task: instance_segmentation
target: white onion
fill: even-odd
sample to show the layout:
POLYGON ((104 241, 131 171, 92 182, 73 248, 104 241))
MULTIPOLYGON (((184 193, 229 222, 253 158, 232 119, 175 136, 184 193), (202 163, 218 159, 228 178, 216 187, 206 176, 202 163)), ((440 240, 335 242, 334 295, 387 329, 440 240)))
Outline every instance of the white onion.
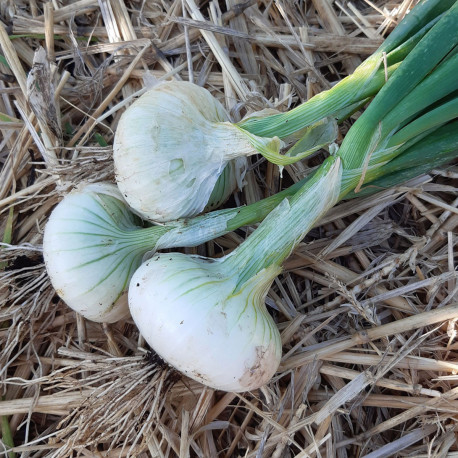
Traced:
POLYGON ((279 333, 264 304, 264 299, 273 279, 281 270, 276 266, 261 273, 243 286, 241 290, 234 294, 238 275, 228 276, 219 262, 177 253, 167 254, 157 254, 138 269, 132 278, 129 289, 130 310, 140 332, 159 355, 186 375, 212 388, 230 391, 245 391, 254 389, 267 383, 276 371, 281 357, 281 345, 279 333))
POLYGON ((115 322, 130 315, 127 304, 127 285, 134 271, 141 264, 145 251, 154 247, 156 237, 150 237, 147 229, 140 230, 140 220, 129 209, 116 186, 110 183, 82 184, 62 200, 52 212, 44 231, 43 251, 46 267, 53 286, 58 294, 68 306, 88 319, 98 322, 115 322))
POLYGON ((198 215, 207 205, 220 175, 230 161, 237 160, 231 171, 234 175, 228 180, 229 188, 225 187, 219 196, 213 196, 213 201, 221 201, 232 192, 235 184, 241 185, 245 169, 245 157, 257 153, 259 148, 271 148, 278 150, 280 143, 278 139, 260 138, 247 133, 229 121, 229 116, 220 102, 205 89, 191 83, 174 81, 159 84, 136 100, 122 115, 117 128, 114 143, 114 159, 117 184, 132 209, 145 219, 162 222, 198 215))
POLYGON ((248 239, 227 256, 216 260, 176 253, 156 254, 135 272, 129 286, 129 308, 142 336, 163 359, 188 376, 212 388, 238 392, 256 389, 268 382, 278 367, 281 355, 281 346, 279 333, 265 306, 265 297, 273 280, 281 270, 281 264, 317 220, 338 201, 342 175, 342 168, 339 158, 330 157, 310 180, 290 199, 284 199, 267 217, 248 239))

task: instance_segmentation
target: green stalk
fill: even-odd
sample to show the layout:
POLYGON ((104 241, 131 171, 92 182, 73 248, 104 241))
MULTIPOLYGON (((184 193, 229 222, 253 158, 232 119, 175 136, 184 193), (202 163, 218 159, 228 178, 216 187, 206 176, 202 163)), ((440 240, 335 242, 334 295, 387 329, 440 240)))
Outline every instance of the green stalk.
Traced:
POLYGON ((439 128, 425 138, 404 151, 387 164, 380 164, 367 172, 366 182, 373 183, 360 194, 353 191, 360 181, 360 176, 351 174, 341 167, 339 157, 329 156, 314 174, 302 182, 302 186, 295 194, 286 196, 287 191, 282 193, 285 197, 266 217, 263 222, 247 240, 234 250, 233 254, 225 258, 224 262, 229 266, 229 271, 238 271, 238 282, 234 293, 237 293, 244 283, 258 273, 274 265, 279 266, 289 256, 296 245, 326 212, 336 203, 347 195, 351 198, 370 195, 387 186, 393 186, 426 172, 455 158, 458 152, 458 120, 439 128))
POLYGON ((408 168, 423 164, 426 165, 436 158, 445 153, 458 150, 458 120, 455 120, 436 129, 425 137, 420 141, 408 146, 407 148, 402 147, 402 153, 397 157, 381 168, 384 175, 390 174, 396 170, 408 168))
POLYGON ((422 116, 416 119, 405 127, 394 134, 389 140, 387 144, 388 148, 396 145, 400 145, 420 135, 424 132, 442 125, 454 118, 458 115, 458 97, 457 97, 428 112, 422 116))
MULTIPOLYGON (((172 222, 165 225, 141 229, 139 233, 135 231, 131 236, 140 238, 145 241, 145 246, 153 247, 157 250, 177 247, 196 246, 235 230, 241 227, 255 224, 261 221, 285 198, 289 199, 309 181, 313 178, 312 174, 284 190, 267 198, 247 206, 214 211, 191 219, 172 222)), ((398 148, 394 153, 397 157, 385 164, 381 164, 367 171, 364 184, 374 184, 374 187, 366 187, 363 193, 353 193, 349 198, 372 194, 378 191, 378 187, 386 187, 386 183, 394 186, 448 162, 454 158, 458 151, 458 120, 444 126, 430 133, 420 141, 408 147, 404 145, 398 148), (373 183, 374 180, 384 180, 373 183)), ((355 174, 344 169, 339 199, 347 198, 347 194, 356 187, 360 179, 360 173, 355 174)))
MULTIPOLYGON (((433 73, 429 75, 422 81, 407 95, 403 99, 400 103, 385 116, 381 124, 382 128, 381 132, 382 136, 387 136, 402 124, 407 119, 411 120, 425 109, 441 99, 454 92, 458 87, 458 54, 452 58, 447 60, 436 67, 433 73)), ((450 103, 431 111, 423 116, 423 120, 419 124, 425 124, 425 119, 430 119, 430 123, 434 124, 433 118, 441 113, 440 118, 447 114, 452 118, 458 114, 453 101, 450 103)), ((404 132, 414 131, 418 131, 417 122, 413 121, 404 129, 404 132)))
POLYGON ((313 124, 323 118, 335 115, 337 112, 376 94, 385 83, 385 69, 379 69, 385 54, 390 75, 396 67, 394 65, 403 60, 437 21, 444 12, 454 4, 456 0, 426 0, 418 4, 391 33, 378 50, 358 67, 353 74, 344 79, 331 89, 321 93, 287 113, 281 113, 261 118, 251 117, 241 121, 238 126, 255 135, 269 137, 276 136, 284 138, 305 127, 313 124))
POLYGON ((350 199, 366 197, 376 193, 396 186, 401 183, 406 182, 414 178, 429 172, 433 169, 444 165, 457 158, 458 152, 458 147, 456 147, 452 150, 443 152, 438 155, 434 155, 429 162, 422 162, 422 163, 409 168, 401 169, 394 169, 391 174, 386 175, 372 181, 357 193, 353 191, 349 193, 345 196, 345 199, 350 199))
MULTIPOLYGON (((294 134, 305 127, 310 126, 324 118, 333 116, 345 108, 375 95, 386 82, 384 68, 375 72, 373 68, 368 69, 364 68, 347 77, 331 89, 321 92, 303 104, 285 113, 276 114, 265 117, 250 117, 239 122, 237 126, 250 133, 262 137, 270 137, 277 136, 282 139, 294 134)), ((394 64, 386 69, 389 77, 394 73, 398 65, 394 64)))
POLYGON ((367 173, 367 181, 372 184, 360 193, 351 193, 359 182, 359 175, 351 179, 339 178, 335 170, 337 158, 330 156, 313 176, 307 178, 301 188, 293 195, 287 196, 267 217, 258 229, 241 245, 235 251, 234 256, 227 258, 232 268, 241 272, 238 284, 240 286, 257 272, 273 264, 280 265, 304 235, 317 221, 316 215, 322 216, 333 205, 347 195, 351 198, 370 195, 389 185, 393 186, 426 172, 455 158, 458 152, 458 120, 438 129, 422 141, 410 147, 392 161, 367 173), (340 181, 340 194, 333 195, 333 187, 340 181))
POLYGON ((435 168, 447 164, 458 156, 458 121, 454 121, 440 127, 421 139, 421 140, 404 149, 404 145, 399 150, 403 151, 392 160, 380 167, 368 172, 365 182, 365 187, 358 192, 352 191, 348 193, 346 188, 351 188, 355 181, 348 180, 348 184, 342 187, 341 196, 349 199, 371 195, 382 190, 399 184, 422 174, 426 173, 435 168))
POLYGON ((342 167, 340 158, 330 155, 308 181, 289 199, 285 199, 268 215, 257 229, 223 261, 229 272, 237 272, 237 283, 233 294, 236 294, 245 283, 264 269, 268 269, 272 266, 280 266, 317 220, 323 215, 338 201, 342 172, 342 167))
MULTIPOLYGON (((404 121, 436 100, 442 88, 435 88, 431 98, 429 93, 414 91, 415 97, 411 93, 415 88, 438 64, 456 45, 458 41, 458 5, 456 2, 439 20, 408 55, 397 70, 380 91, 362 115, 352 127, 346 136, 341 146, 339 154, 346 169, 357 169, 363 167, 368 155, 373 153, 377 147, 383 143, 389 133, 389 129, 395 123, 401 126, 404 121)), ((428 83, 437 79, 435 73, 424 81, 423 88, 428 87, 428 83)), ((441 70, 451 68, 445 63, 441 65, 441 70)))

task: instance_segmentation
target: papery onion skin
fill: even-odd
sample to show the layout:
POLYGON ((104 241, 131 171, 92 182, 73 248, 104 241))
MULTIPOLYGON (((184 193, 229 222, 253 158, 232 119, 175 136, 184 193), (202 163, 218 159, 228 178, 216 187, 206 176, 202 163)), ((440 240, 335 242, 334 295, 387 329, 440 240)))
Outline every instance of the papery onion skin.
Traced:
MULTIPOLYGON (((164 222, 197 215, 203 211, 209 200, 218 178, 230 160, 257 153, 248 138, 239 128, 229 122, 229 116, 220 102, 205 89, 194 84, 185 82, 165 82, 159 84, 136 100, 121 117, 114 140, 114 159, 117 184, 131 208, 143 218, 151 221, 164 222)), ((231 183, 241 185, 245 167, 238 165, 236 169, 239 175, 231 183)), ((223 197, 231 194, 225 191, 223 197)))
POLYGON ((177 253, 157 254, 138 269, 132 278, 129 289, 129 304, 132 316, 144 338, 163 359, 191 378, 215 389, 237 392, 253 390, 263 386, 271 379, 278 367, 281 356, 281 340, 277 327, 265 307, 264 300, 272 280, 282 270, 277 266, 266 269, 245 283, 240 290, 234 293, 237 281, 237 275, 230 276, 221 269, 218 261, 177 253))
POLYGON ((115 185, 107 183, 83 184, 65 197, 52 212, 44 231, 43 248, 44 260, 51 282, 57 293, 68 306, 91 321, 112 323, 130 316, 127 301, 127 286, 133 272, 141 264, 145 248, 140 249, 137 242, 131 236, 139 231, 139 220, 129 209, 115 185))

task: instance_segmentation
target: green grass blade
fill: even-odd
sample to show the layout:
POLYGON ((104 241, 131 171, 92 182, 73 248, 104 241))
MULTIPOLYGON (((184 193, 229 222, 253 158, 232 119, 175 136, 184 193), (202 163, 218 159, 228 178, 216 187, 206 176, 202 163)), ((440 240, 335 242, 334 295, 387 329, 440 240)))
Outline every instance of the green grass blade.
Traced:
MULTIPOLYGON (((8 448, 14 448, 14 442, 13 437, 10 426, 7 416, 1 416, 1 420, 0 421, 1 425, 2 441, 8 448)), ((16 453, 14 452, 7 452, 7 454, 8 458, 16 458, 16 453)), ((1 399, 4 400, 4 398, 2 395, 1 399)))
MULTIPOLYGON (((5 227, 4 234, 2 238, 2 242, 7 244, 11 244, 12 238, 13 223, 14 215, 14 207, 10 207, 5 227)), ((7 262, 0 262, 0 270, 4 270, 7 266, 7 262)))

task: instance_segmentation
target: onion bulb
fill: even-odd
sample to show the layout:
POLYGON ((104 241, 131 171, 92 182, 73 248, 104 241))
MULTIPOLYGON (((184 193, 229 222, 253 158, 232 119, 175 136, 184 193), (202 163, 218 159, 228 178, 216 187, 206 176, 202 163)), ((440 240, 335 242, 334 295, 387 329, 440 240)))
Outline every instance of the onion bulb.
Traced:
POLYGON ((129 288, 129 300, 131 304, 131 313, 141 333, 157 353, 169 363, 191 378, 214 388, 227 391, 245 391, 254 389, 267 383, 276 371, 281 357, 281 341, 277 327, 264 306, 264 300, 271 283, 281 269, 277 265, 262 271, 235 293, 237 275, 226 275, 224 263, 178 253, 156 254, 135 272, 129 288))
POLYGON ((128 297, 131 314, 142 336, 162 358, 189 377, 215 389, 239 392, 256 389, 268 382, 278 368, 281 356, 281 341, 277 327, 265 306, 265 297, 274 279, 281 272, 281 264, 321 215, 337 202, 340 190, 342 166, 338 158, 330 157, 307 183, 293 197, 284 199, 267 217, 248 239, 227 256, 217 260, 177 253, 158 253, 144 263, 134 274, 130 283, 128 297))
POLYGON ((116 186, 109 183, 98 184, 83 184, 70 193, 59 203, 50 216, 44 232, 43 249, 45 263, 51 282, 57 293, 68 306, 88 319, 97 322, 115 322, 130 315, 127 304, 127 285, 135 269, 141 264, 145 252, 153 247, 161 231, 158 226, 153 233, 146 228, 141 230, 141 220, 130 211, 116 186))
POLYGON ((280 147, 280 140, 276 138, 261 138, 248 133, 229 121, 229 115, 219 101, 203 88, 191 83, 174 81, 159 84, 136 100, 122 115, 117 128, 114 143, 114 159, 117 184, 131 208, 143 218, 151 221, 164 222, 186 217, 192 217, 202 212, 206 206, 223 200, 233 191, 236 184, 241 186, 245 170, 246 157, 262 150, 276 152, 280 147), (209 200, 220 176, 231 161, 235 161, 230 170, 232 175, 220 191, 209 200))

